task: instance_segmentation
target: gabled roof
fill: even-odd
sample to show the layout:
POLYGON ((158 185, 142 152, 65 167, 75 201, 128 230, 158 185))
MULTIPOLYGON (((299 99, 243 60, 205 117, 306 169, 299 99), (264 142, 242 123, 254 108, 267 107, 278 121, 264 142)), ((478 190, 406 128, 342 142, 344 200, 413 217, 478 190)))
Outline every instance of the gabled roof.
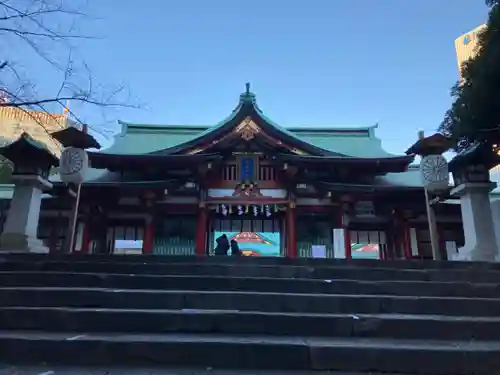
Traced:
POLYGON ((241 95, 238 105, 233 111, 230 116, 214 126, 194 125, 162 125, 132 124, 121 121, 122 130, 120 134, 116 136, 114 144, 103 152, 114 154, 134 154, 159 153, 165 154, 180 153, 189 148, 193 149, 199 144, 213 141, 230 131, 249 116, 270 135, 282 141, 287 142, 310 155, 342 155, 354 157, 367 158, 389 157, 395 156, 383 150, 380 140, 374 135, 377 125, 367 127, 349 128, 297 127, 285 129, 268 118, 257 105, 255 95, 248 90, 241 95))
POLYGON ((187 153, 192 154, 203 152, 222 138, 241 128, 241 135, 245 130, 246 125, 257 135, 264 132, 267 137, 272 137, 281 143, 289 146, 295 153, 303 155, 312 155, 319 156, 332 154, 332 152, 322 148, 313 145, 301 139, 294 134, 278 125, 265 116, 258 106, 256 100, 256 96, 251 91, 248 83, 246 93, 241 94, 238 106, 234 109, 230 116, 216 126, 208 129, 192 139, 172 147, 153 152, 157 154, 167 155, 187 153))

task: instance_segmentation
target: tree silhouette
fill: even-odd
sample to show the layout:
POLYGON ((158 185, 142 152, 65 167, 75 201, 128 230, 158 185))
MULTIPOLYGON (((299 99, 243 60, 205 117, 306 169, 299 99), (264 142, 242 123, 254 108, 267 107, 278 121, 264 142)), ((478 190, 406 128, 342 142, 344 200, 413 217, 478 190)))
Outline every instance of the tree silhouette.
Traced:
POLYGON ((463 80, 454 85, 451 92, 454 100, 451 108, 446 112, 445 117, 439 128, 442 133, 453 138, 456 142, 457 151, 467 148, 473 143, 478 142, 497 144, 500 140, 500 16, 500 0, 487 0, 486 3, 490 8, 487 26, 479 35, 479 40, 477 54, 475 58, 465 62, 462 71, 463 80))

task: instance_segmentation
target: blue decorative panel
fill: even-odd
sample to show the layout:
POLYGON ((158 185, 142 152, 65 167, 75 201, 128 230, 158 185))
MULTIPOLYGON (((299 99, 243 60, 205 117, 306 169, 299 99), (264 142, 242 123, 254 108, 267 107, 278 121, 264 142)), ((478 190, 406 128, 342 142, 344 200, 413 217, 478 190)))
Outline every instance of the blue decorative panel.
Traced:
POLYGON ((241 180, 245 182, 249 182, 254 180, 255 172, 255 163, 254 158, 250 157, 245 157, 241 159, 240 169, 241 173, 241 180))

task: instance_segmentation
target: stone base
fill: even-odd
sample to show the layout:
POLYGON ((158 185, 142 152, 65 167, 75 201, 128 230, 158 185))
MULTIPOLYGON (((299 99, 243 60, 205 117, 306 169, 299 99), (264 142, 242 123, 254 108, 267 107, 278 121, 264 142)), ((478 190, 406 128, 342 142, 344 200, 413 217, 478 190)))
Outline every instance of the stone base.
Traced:
POLYGON ((496 244, 493 244, 493 246, 489 248, 480 248, 476 247, 472 248, 467 248, 463 247, 458 249, 458 253, 450 260, 457 261, 466 261, 489 262, 496 262, 500 260, 500 257, 498 253, 498 249, 496 248, 496 244))
POLYGON ((24 234, 14 233, 4 233, 0 235, 0 252, 19 252, 26 253, 24 252, 41 253, 49 253, 49 249, 43 243, 43 242, 36 238, 30 237, 24 234))

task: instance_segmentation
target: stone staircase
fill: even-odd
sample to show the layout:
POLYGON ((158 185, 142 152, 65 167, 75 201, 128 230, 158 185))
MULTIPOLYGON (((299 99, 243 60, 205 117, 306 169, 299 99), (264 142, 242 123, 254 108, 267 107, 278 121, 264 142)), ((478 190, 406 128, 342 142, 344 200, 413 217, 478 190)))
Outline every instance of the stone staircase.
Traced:
POLYGON ((208 369, 287 370, 401 373, 414 374, 491 374, 500 367, 500 265, 457 262, 301 260, 292 261, 282 258, 214 258, 135 256, 75 256, 32 254, 0 255, 0 362, 13 365, 45 363, 78 366, 187 366, 208 369))

